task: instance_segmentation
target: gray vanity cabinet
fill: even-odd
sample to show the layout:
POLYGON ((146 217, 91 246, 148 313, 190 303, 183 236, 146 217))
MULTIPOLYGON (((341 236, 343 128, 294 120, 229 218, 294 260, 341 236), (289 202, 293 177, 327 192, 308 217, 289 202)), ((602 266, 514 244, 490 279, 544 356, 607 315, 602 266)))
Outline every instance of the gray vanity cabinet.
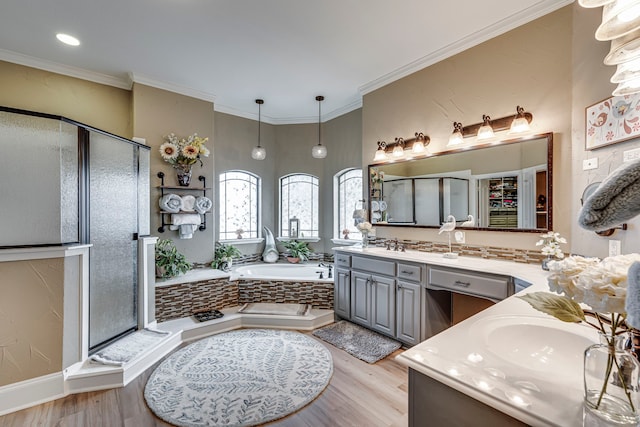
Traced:
POLYGON ((351 313, 350 305, 351 283, 350 270, 343 268, 336 268, 335 272, 334 287, 334 310, 335 314, 343 318, 351 318, 351 313))
POLYGON ((396 324, 397 329, 396 334, 397 338, 403 342, 412 345, 419 344, 421 336, 421 315, 420 311, 421 307, 421 293, 422 287, 420 283, 399 280, 397 281, 396 324))
POLYGON ((353 272, 352 274, 350 302, 351 314, 350 319, 354 322, 367 327, 371 327, 371 282, 369 274, 361 272, 353 272))
POLYGON ((388 335, 395 336, 395 278, 369 274, 368 272, 352 271, 352 278, 351 307, 351 321, 388 335))

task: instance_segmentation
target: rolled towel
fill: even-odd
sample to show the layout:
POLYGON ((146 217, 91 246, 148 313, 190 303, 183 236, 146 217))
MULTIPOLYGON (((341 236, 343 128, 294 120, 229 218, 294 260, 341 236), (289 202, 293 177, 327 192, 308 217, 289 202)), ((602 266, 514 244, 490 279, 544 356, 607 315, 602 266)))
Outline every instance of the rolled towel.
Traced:
POLYGON ((195 198, 193 195, 186 195, 182 197, 182 202, 183 206, 182 207, 182 211, 189 212, 194 212, 195 198))
POLYGON ((178 213, 182 209, 183 205, 182 198, 175 194, 168 194, 164 196, 159 200, 159 205, 162 210, 167 212, 174 213, 178 213))
POLYGON ((200 214, 171 214, 172 225, 177 226, 190 224, 189 225, 201 225, 201 219, 200 214))
POLYGON ((627 294, 625 302, 625 309, 627 313, 626 323, 634 329, 640 329, 640 262, 634 262, 630 267, 628 271, 627 286, 627 294))
POLYGON ((211 210, 212 206, 212 202, 209 198, 202 196, 195 198, 194 210, 200 214, 203 214, 211 210))
POLYGON ((613 171, 598 187, 595 191, 584 203, 579 215, 578 223, 584 229, 596 231, 605 230, 619 225, 640 214, 640 159, 625 164, 613 171))

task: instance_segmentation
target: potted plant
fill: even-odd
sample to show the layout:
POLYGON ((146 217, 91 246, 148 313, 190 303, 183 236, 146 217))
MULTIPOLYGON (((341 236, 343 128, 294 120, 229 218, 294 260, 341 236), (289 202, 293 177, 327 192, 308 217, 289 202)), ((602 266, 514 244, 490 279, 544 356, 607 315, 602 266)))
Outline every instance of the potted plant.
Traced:
POLYGON ((237 258, 241 256, 241 252, 235 246, 218 242, 217 241, 214 253, 214 259, 211 265, 212 268, 227 271, 232 267, 233 258, 237 258))
POLYGON ((308 260, 311 251, 306 242, 294 240, 289 240, 282 243, 286 250, 287 249, 288 254, 287 256, 287 260, 292 263, 296 263, 308 260))
POLYGON ((157 241, 155 249, 155 255, 156 277, 163 278, 170 278, 185 273, 191 269, 191 264, 187 261, 185 256, 179 252, 172 241, 167 239, 157 241))

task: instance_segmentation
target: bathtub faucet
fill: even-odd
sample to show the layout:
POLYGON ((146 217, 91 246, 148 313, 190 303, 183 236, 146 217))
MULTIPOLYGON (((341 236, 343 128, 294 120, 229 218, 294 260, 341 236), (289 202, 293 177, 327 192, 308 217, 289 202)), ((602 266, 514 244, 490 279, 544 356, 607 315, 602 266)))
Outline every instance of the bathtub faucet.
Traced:
MULTIPOLYGON (((324 262, 320 262, 317 267, 321 267, 328 268, 328 274, 327 278, 332 278, 332 271, 333 265, 329 264, 325 264, 324 262)), ((320 278, 322 278, 321 276, 320 278)))

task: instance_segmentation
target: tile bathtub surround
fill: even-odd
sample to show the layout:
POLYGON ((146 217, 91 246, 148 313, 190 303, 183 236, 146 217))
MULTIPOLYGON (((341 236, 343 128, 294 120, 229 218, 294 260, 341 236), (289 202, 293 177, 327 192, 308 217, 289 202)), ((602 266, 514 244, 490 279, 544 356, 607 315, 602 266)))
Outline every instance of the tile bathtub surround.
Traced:
POLYGON ((291 303, 310 304, 313 308, 326 309, 333 309, 334 287, 333 282, 310 282, 302 281, 298 282, 284 281, 238 280, 239 302, 241 304, 255 302, 278 303, 291 303))
POLYGON ((190 316, 197 312, 212 309, 221 309, 239 305, 238 298, 238 285, 234 282, 229 282, 228 278, 221 278, 177 284, 166 286, 157 286, 155 289, 155 301, 156 305, 155 309, 156 319, 159 322, 190 316))
POLYGON ((230 282, 228 278, 218 278, 156 287, 155 308, 156 320, 160 322, 192 316, 196 312, 213 309, 220 309, 237 306, 246 303, 258 302, 279 303, 293 303, 310 304, 313 308, 326 309, 332 309, 334 293, 333 282, 299 282, 279 281, 243 280, 230 282))

